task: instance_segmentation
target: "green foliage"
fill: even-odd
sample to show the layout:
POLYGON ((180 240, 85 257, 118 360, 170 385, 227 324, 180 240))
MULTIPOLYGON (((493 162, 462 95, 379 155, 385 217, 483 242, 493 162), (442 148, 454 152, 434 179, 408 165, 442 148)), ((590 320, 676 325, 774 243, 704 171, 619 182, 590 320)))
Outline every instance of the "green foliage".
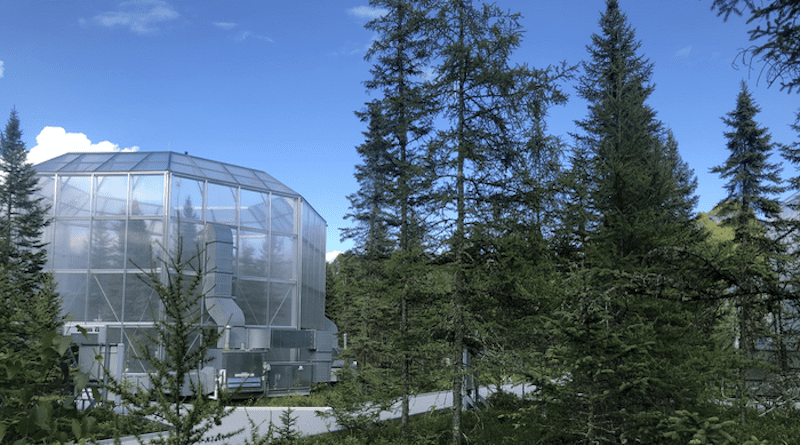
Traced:
POLYGON ((717 416, 707 417, 703 417, 696 412, 691 412, 684 410, 677 410, 674 415, 668 418, 659 425, 669 431, 662 433, 664 438, 671 439, 673 443, 680 444, 702 445, 705 444, 719 444, 723 445, 736 443, 734 437, 726 431, 736 423, 730 420, 726 421, 721 421, 717 416))
MULTIPOLYGON (((213 389, 204 387, 197 374, 210 360, 205 354, 216 345, 221 333, 202 324, 203 270, 192 266, 197 263, 197 257, 183 258, 183 241, 179 239, 175 257, 164 252, 165 258, 159 260, 161 268, 154 267, 144 275, 144 281, 157 293, 160 304, 158 308, 151 308, 155 322, 155 334, 146 333, 146 341, 139 344, 133 358, 144 361, 148 364, 149 388, 133 387, 125 381, 118 381, 109 375, 108 389, 114 394, 119 395, 128 415, 135 421, 141 421, 146 418, 153 419, 167 426, 167 435, 150 439, 149 443, 187 445, 203 441, 206 434, 232 412, 226 405, 231 395, 221 390, 216 401, 206 397, 213 389), (189 396, 183 397, 184 388, 188 388, 189 396), (164 281, 161 271, 168 272, 164 281)), ((214 440, 226 440, 241 431, 214 436, 214 440)))
POLYGON ((766 64, 765 75, 770 86, 778 82, 782 90, 786 89, 789 93, 800 86, 800 26, 797 21, 800 11, 797 0, 775 0, 767 2, 757 2, 753 0, 714 0, 712 6, 726 21, 731 14, 747 15, 747 24, 756 23, 755 28, 751 28, 748 32, 751 41, 756 43, 741 52, 742 61, 745 66, 752 66, 752 58, 759 58, 766 64))
POLYGON ((54 391, 54 387, 66 388, 73 384, 76 392, 83 391, 87 380, 64 365, 54 367, 54 363, 64 363, 66 356, 70 354, 70 338, 58 335, 53 331, 44 334, 38 341, 27 344, 35 358, 32 361, 30 355, 22 359, 6 347, 0 353, 0 373, 5 381, 0 389, 0 442, 11 444, 84 442, 93 435, 97 420, 90 414, 81 412, 76 408, 73 397, 68 393, 54 391))

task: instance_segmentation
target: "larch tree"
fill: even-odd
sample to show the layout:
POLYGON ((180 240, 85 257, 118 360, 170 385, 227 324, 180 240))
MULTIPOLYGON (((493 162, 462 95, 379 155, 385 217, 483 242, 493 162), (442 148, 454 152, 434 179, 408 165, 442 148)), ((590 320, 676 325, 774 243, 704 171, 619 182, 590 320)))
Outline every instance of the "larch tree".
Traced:
POLYGON ((472 261, 467 253, 471 247, 470 232, 477 225, 490 219, 493 200, 508 194, 506 176, 516 157, 523 155, 528 138, 538 113, 556 98, 554 82, 561 72, 549 69, 539 70, 512 63, 512 54, 519 45, 522 34, 518 15, 504 12, 493 5, 474 6, 470 0, 442 1, 436 17, 437 52, 432 80, 439 103, 438 120, 443 124, 429 144, 428 170, 431 178, 433 200, 429 204, 437 219, 435 235, 442 243, 440 260, 452 275, 447 323, 453 386, 452 438, 454 443, 463 443, 464 437, 462 418, 465 369, 462 356, 468 345, 473 350, 482 347, 474 334, 480 327, 470 308, 475 289, 470 270, 472 261))
POLYGON ((348 217, 357 223, 356 227, 343 231, 343 237, 355 239, 364 261, 371 263, 374 278, 381 277, 384 297, 397 309, 398 329, 393 343, 399 365, 402 432, 408 434, 409 412, 409 396, 413 389, 411 361, 420 359, 413 356, 419 341, 415 324, 416 276, 425 272, 418 270, 421 264, 425 226, 419 202, 424 202, 425 189, 420 160, 425 138, 431 130, 432 109, 435 103, 426 84, 425 74, 432 52, 430 11, 432 2, 400 0, 372 0, 370 5, 386 12, 365 25, 377 34, 365 57, 372 62, 371 78, 364 83, 368 90, 379 94, 380 98, 368 103, 365 110, 356 114, 368 125, 365 143, 357 148, 363 162, 357 167, 356 176, 361 189, 349 197, 351 204, 348 217))

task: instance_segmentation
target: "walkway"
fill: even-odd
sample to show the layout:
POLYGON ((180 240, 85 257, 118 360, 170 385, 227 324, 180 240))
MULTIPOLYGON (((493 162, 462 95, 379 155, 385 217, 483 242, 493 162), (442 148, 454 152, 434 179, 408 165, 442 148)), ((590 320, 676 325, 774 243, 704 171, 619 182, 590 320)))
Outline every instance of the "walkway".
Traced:
MULTIPOLYGON (((251 426, 248 418, 259 427, 259 434, 266 434, 271 421, 276 427, 283 426, 280 417, 289 408, 285 407, 244 407, 235 409, 232 413, 223 420, 223 424, 209 432, 206 437, 227 433, 243 428, 244 432, 226 441, 231 444, 244 443, 245 438, 249 438, 251 433, 251 426)), ((307 436, 325 433, 342 429, 332 420, 316 414, 331 410, 327 407, 292 407, 292 416, 297 419, 296 425, 302 436, 307 436)), ((412 396, 410 403, 410 414, 415 415, 452 406, 452 391, 443 391, 412 396)), ((508 384, 503 386, 502 390, 519 396, 528 391, 530 386, 508 384)), ((400 404, 398 403, 389 411, 382 412, 380 416, 381 420, 400 418, 400 404)), ((495 391, 495 387, 489 388, 482 387, 480 391, 482 397, 486 397, 495 391)), ((131 445, 139 443, 133 438, 124 438, 121 443, 125 445, 131 445)), ((112 444, 113 440, 98 442, 104 444, 112 444)), ((160 433, 155 433, 147 436, 154 436, 160 433)))

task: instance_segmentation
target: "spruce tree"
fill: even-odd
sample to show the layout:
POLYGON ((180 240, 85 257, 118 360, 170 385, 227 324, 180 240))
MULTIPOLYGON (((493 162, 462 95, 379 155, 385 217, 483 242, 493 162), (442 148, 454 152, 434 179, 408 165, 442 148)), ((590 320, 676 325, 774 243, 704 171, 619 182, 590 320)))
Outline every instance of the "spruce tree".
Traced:
MULTIPOLYGON (((17 111, 12 110, 4 131, 0 136, 0 356, 3 362, 0 366, 8 371, 0 373, 0 429, 15 429, 22 437, 21 441, 37 439, 36 435, 49 428, 50 422, 55 424, 52 405, 59 405, 66 410, 71 406, 63 398, 63 391, 69 387, 62 369, 66 371, 67 363, 63 349, 53 349, 54 341, 63 342, 57 332, 63 321, 60 302, 52 276, 44 270, 47 253, 41 240, 45 228, 49 222, 47 218, 48 208, 37 195, 38 183, 35 170, 28 161, 17 111), (41 412, 39 425, 23 426, 33 412, 41 412)), ((6 440, 14 436, 8 433, 6 440)))
POLYGON ((60 314, 60 300, 54 286, 48 285, 52 281, 44 270, 47 253, 41 240, 44 229, 49 222, 46 216, 49 209, 42 202, 42 198, 36 196, 38 189, 38 180, 31 164, 27 163, 27 154, 16 110, 12 110, 4 132, 0 136, 0 221, 0 267, 16 291, 7 294, 3 301, 3 316, 13 321, 0 334, 2 338, 0 345, 31 360, 36 360, 36 351, 31 351, 29 345, 36 343, 46 334, 57 330, 63 320, 60 314))
MULTIPOLYGON (((782 210, 777 195, 785 189, 781 186, 780 167, 769 160, 776 145, 772 141, 767 129, 760 126, 754 119, 760 109, 755 103, 746 85, 742 82, 735 109, 723 117, 723 121, 730 129, 725 135, 730 156, 725 162, 711 170, 727 181, 725 187, 727 195, 717 206, 717 213, 721 226, 732 229, 733 239, 728 242, 731 255, 726 258, 730 272, 725 275, 730 286, 727 295, 734 303, 737 311, 737 325, 738 347, 742 360, 756 360, 756 341, 771 335, 765 323, 768 311, 781 307, 770 302, 782 299, 778 294, 780 276, 775 268, 783 263, 784 248, 780 240, 785 229, 779 217, 782 210)), ((742 368, 739 379, 739 394, 742 401, 747 393, 746 370, 742 368)), ((745 421, 745 411, 742 407, 742 421, 745 421)), ((774 318, 780 314, 770 314, 774 318)), ((760 366, 752 362, 754 368, 760 366)))
POLYGON ((566 273, 562 303, 547 321, 558 338, 545 356, 550 359, 542 365, 543 373, 552 373, 542 381, 545 405, 569 419, 562 426, 568 440, 585 443, 610 443, 658 440, 657 425, 664 414, 703 402, 700 395, 706 383, 687 363, 696 363, 711 348, 703 334, 694 328, 692 307, 683 304, 681 292, 662 283, 681 280, 663 252, 701 241, 702 233, 693 221, 694 176, 678 154, 676 141, 666 132, 647 101, 654 88, 650 83, 653 66, 638 52, 640 44, 616 0, 609 0, 600 21, 600 33, 594 34, 577 92, 590 104, 587 118, 577 123, 581 131, 576 140, 573 170, 566 185, 589 206, 585 209, 572 209, 563 227, 576 229, 575 237, 562 238, 566 273))

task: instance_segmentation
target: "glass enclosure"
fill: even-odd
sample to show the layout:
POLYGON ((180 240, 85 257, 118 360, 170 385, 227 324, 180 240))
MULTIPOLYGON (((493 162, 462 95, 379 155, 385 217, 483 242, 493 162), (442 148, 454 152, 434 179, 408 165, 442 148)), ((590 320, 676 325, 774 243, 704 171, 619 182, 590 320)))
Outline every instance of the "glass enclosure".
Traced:
POLYGON ((201 247, 204 224, 215 223, 230 228, 233 238, 233 294, 249 325, 326 330, 324 307, 326 222, 302 197, 264 172, 169 152, 67 154, 35 166, 40 179, 41 195, 51 207, 52 223, 44 235, 49 255, 48 266, 54 273, 65 311, 72 315, 72 322, 103 322, 113 324, 147 324, 152 321, 158 301, 152 290, 140 279, 143 271, 159 266, 157 259, 166 248, 174 256, 181 241, 184 259, 196 254, 201 247))

